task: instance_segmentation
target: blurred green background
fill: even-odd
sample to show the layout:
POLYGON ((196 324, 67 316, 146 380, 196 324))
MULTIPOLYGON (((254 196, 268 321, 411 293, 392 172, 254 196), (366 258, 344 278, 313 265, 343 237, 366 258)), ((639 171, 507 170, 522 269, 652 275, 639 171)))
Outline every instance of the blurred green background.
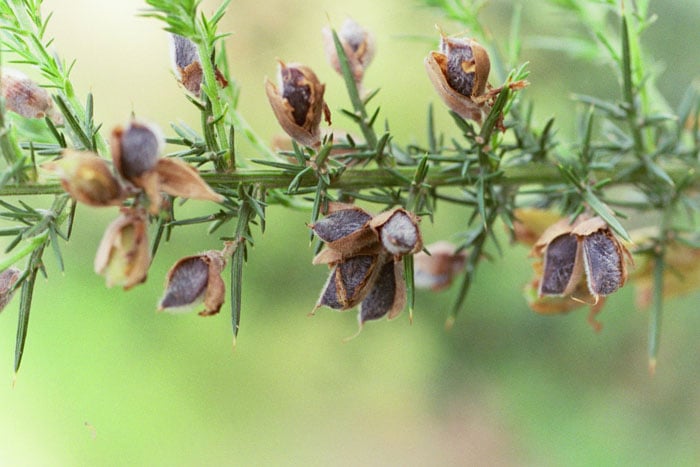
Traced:
MULTIPOLYGON (((634 309, 631 287, 611 297, 601 316, 605 329, 596 335, 587 324, 585 310, 558 317, 543 317, 530 312, 519 292, 532 271, 526 248, 515 246, 481 266, 466 308, 450 333, 443 329, 455 291, 418 295, 413 325, 405 314, 393 322, 370 323, 356 340, 341 342, 356 331, 356 314, 324 310, 307 319, 328 271, 312 265, 306 226, 309 213, 270 208, 266 234, 255 232, 256 244, 245 267, 244 307, 238 346, 232 351, 229 312, 205 319, 192 315, 155 314, 165 272, 177 258, 221 245, 201 227, 179 228, 157 256, 146 284, 127 292, 105 288, 103 279, 92 272, 92 259, 103 230, 117 210, 79 207, 75 234, 65 247, 66 273, 62 276, 48 253, 49 280, 38 282, 22 368, 13 384, 12 364, 17 312, 17 300, 0 315, 0 352, 5 384, 0 383, 0 464, 5 465, 695 465, 700 463, 700 368, 697 355, 700 326, 696 295, 667 303, 658 372, 650 378, 646 364, 647 314, 634 309)), ((450 133, 450 120, 426 79, 422 59, 436 43, 435 23, 451 33, 462 29, 413 1, 233 0, 223 24, 232 72, 242 87, 241 111, 266 141, 279 132, 263 92, 263 77, 275 74, 275 58, 310 64, 327 85, 327 100, 335 115, 334 128, 349 128, 337 110, 348 105, 342 81, 325 62, 319 28, 351 16, 376 34, 378 54, 365 79, 366 86, 383 88, 377 98, 398 142, 424 141, 426 105, 435 103, 438 122, 450 133)), ((55 12, 50 29, 62 57, 77 59, 73 77, 79 93, 94 92, 97 118, 106 130, 127 120, 131 112, 167 127, 174 120, 197 126, 198 117, 170 73, 167 36, 156 21, 137 17, 141 1, 45 0, 44 13, 55 12)), ((575 106, 568 97, 575 91, 614 97, 618 91, 609 69, 531 47, 525 42, 522 59, 531 61, 531 86, 522 96, 536 102, 536 118, 541 122, 556 114, 562 140, 573 134, 575 106)), ((653 1, 659 19, 644 40, 665 69, 659 84, 673 106, 698 72, 695 48, 700 10, 695 2, 653 1)), ((562 34, 574 25, 542 1, 524 2, 524 34, 562 34)), ((441 206, 433 223, 422 223, 426 242, 452 237, 466 226, 466 213, 441 206)), ((484 21, 499 39, 506 42, 512 2, 495 2, 484 10, 484 21)), ((179 217, 208 212, 209 204, 188 202, 179 217)), ((250 149, 241 141, 241 154, 250 149)))

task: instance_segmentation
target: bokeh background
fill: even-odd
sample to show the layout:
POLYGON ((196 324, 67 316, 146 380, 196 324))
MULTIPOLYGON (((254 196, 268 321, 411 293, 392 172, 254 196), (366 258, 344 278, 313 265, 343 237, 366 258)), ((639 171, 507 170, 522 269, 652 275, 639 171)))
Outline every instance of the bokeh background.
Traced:
MULTIPOLYGON (((48 253, 49 280, 38 282, 22 369, 14 379, 12 364, 17 313, 16 301, 0 315, 0 403, 0 465, 600 465, 697 465, 700 461, 700 410, 697 295, 667 302, 657 375, 650 378, 646 364, 647 313, 635 309, 629 286, 610 298, 601 317, 605 329, 596 335, 587 324, 585 310, 558 317, 541 317, 528 310, 520 291, 532 271, 525 247, 513 246, 480 267, 475 286, 453 330, 446 332, 443 325, 456 291, 418 294, 413 324, 405 314, 395 321, 370 323, 356 340, 341 342, 356 331, 356 314, 322 311, 307 319, 328 271, 312 266, 305 213, 271 207, 265 235, 255 230, 256 244, 245 267, 244 306, 238 345, 233 351, 228 311, 214 317, 155 314, 165 272, 177 258, 221 245, 200 226, 179 228, 157 256, 146 284, 128 292, 104 287, 103 279, 92 272, 92 259, 103 230, 117 210, 80 207, 74 237, 63 247, 67 271, 62 275, 48 253)), ((325 62, 319 29, 330 22, 337 26, 348 15, 375 32, 378 51, 365 85, 383 89, 377 98, 398 142, 424 141, 427 104, 434 103, 440 128, 452 133, 450 121, 424 74, 422 59, 436 43, 435 23, 451 33, 462 29, 414 1, 233 0, 220 29, 233 32, 226 40, 233 75, 242 87, 241 110, 265 141, 280 133, 263 93, 263 77, 275 74, 275 58, 310 64, 327 84, 327 101, 336 115, 334 128, 350 127, 336 110, 348 105, 342 81, 325 62)), ((167 36, 155 20, 136 17, 143 4, 136 0, 45 0, 44 13, 55 12, 49 30, 62 57, 77 60, 73 76, 78 93, 94 92, 97 118, 107 131, 135 114, 168 128, 169 122, 182 121, 196 127, 199 116, 183 96, 170 71, 167 36)), ((535 118, 541 122, 555 114, 562 140, 573 134, 576 105, 569 99, 572 92, 616 96, 616 80, 607 68, 530 46, 525 40, 522 59, 530 61, 532 85, 522 96, 536 102, 535 118)), ((659 86, 673 106, 699 71, 695 48, 700 10, 695 2, 653 1, 658 20, 644 40, 664 70, 659 86)), ((524 2, 524 34, 561 34, 576 26, 542 1, 524 2)), ((433 222, 422 223, 426 242, 452 237, 465 228, 467 213, 441 206, 433 222)), ((498 40, 506 41, 512 2, 495 1, 485 9, 483 19, 498 40)), ((179 216, 208 212, 209 204, 189 202, 179 216)), ((255 157, 241 140, 241 153, 255 157)))

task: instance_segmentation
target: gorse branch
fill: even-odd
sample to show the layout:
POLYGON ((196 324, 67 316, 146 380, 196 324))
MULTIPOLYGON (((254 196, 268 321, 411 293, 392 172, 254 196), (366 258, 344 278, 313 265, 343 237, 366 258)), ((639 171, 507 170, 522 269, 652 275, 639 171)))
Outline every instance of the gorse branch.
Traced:
POLYGON ((387 125, 378 129, 381 93, 365 89, 364 75, 375 55, 374 35, 352 20, 322 32, 329 63, 343 79, 350 107, 341 111, 358 133, 322 130, 322 122, 331 123, 331 112, 325 100, 326 86, 309 66, 279 60, 277 82, 268 79, 264 87, 275 118, 288 137, 274 150, 257 135, 238 108, 240 89, 230 73, 226 52, 227 35, 218 30, 230 1, 224 0, 210 16, 201 12, 199 0, 147 0, 142 16, 157 19, 171 36, 174 71, 184 93, 201 117, 199 129, 173 123, 168 138, 152 123, 134 119, 105 137, 93 116, 94 96, 79 100, 70 79, 70 68, 51 50, 40 1, 11 0, 0 4, 2 62, 36 70, 42 85, 3 66, 0 141, 3 165, 0 180, 0 216, 10 224, 0 231, 9 241, 0 265, 9 287, 0 287, 0 304, 8 303, 15 289, 21 289, 15 372, 24 353, 36 274, 45 272, 42 257, 49 247, 62 270, 61 243, 69 239, 77 202, 120 212, 106 229, 95 257, 95 269, 111 285, 129 289, 144 282, 150 265, 175 228, 206 223, 222 243, 221 248, 180 258, 168 271, 160 312, 199 308, 201 317, 217 314, 228 296, 235 344, 241 325, 245 265, 257 228, 263 234, 270 204, 310 211, 309 236, 316 241, 314 264, 327 264, 331 272, 316 305, 342 311, 357 307, 360 330, 367 321, 396 316, 407 306, 412 320, 415 295, 422 289, 441 290, 457 280, 455 302, 447 317, 448 328, 467 307, 470 290, 479 284, 479 266, 492 249, 502 252, 498 225, 503 223, 513 240, 532 246, 533 278, 524 291, 528 306, 538 313, 554 314, 589 305, 589 323, 600 330, 596 317, 609 296, 629 281, 636 285, 638 307, 651 307, 648 354, 651 370, 657 365, 663 304, 672 296, 700 288, 700 284, 678 284, 678 276, 694 277, 696 267, 679 258, 700 256, 700 238, 693 222, 697 214, 700 97, 692 85, 675 111, 661 96, 640 36, 654 22, 647 2, 588 2, 573 0, 551 2, 582 24, 586 36, 553 40, 540 37, 535 43, 550 48, 568 48, 609 64, 621 83, 617 100, 579 94, 574 98, 585 106, 574 141, 559 141, 553 117, 540 126, 522 92, 529 84, 527 64, 520 64, 524 4, 513 9, 511 36, 506 42, 491 34, 478 15, 487 2, 424 1, 476 37, 439 36, 439 46, 424 59, 427 76, 452 117, 453 127, 439 131, 434 119, 439 107, 428 106, 426 142, 401 143, 387 125), (424 246, 419 220, 429 218, 444 203, 463 210, 456 245, 443 242, 424 246), (214 211, 202 217, 179 218, 176 198, 210 200, 214 211), (635 231, 627 219, 645 219, 662 218, 660 228, 635 231), (236 139, 245 137, 257 153, 251 157, 236 152, 236 139), (46 209, 32 206, 43 201, 39 195, 53 195, 53 204, 46 209), (221 278, 226 264, 231 266, 229 285, 221 278), (374 214, 354 203, 376 205, 374 214), (165 141, 176 148, 163 157, 165 141))

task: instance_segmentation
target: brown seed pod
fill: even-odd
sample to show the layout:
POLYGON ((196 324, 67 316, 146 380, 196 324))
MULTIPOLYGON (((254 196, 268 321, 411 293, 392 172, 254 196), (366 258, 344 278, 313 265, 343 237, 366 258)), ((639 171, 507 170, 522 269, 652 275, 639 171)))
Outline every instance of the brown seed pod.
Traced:
POLYGON ((324 100, 325 85, 320 83, 316 75, 309 67, 298 64, 286 64, 280 60, 279 64, 278 87, 266 78, 265 85, 266 93, 274 113, 278 121, 287 134, 304 146, 313 147, 318 147, 321 141, 320 130, 320 122, 325 113, 327 121, 330 125, 330 112, 324 100))
POLYGON ((466 263, 467 255, 464 251, 456 251, 456 247, 449 242, 442 241, 426 246, 426 249, 430 254, 420 251, 414 255, 414 283, 416 288, 430 289, 434 291, 439 291, 449 287, 455 275, 459 274, 464 268, 466 263))
POLYGON ((60 178, 63 189, 74 199, 87 205, 99 207, 103 206, 118 205, 126 198, 127 194, 119 182, 113 175, 106 161, 94 153, 86 151, 76 151, 67 149, 62 152, 62 158, 42 164, 42 168, 56 174, 60 178))
POLYGON ((199 312, 199 316, 209 316, 219 313, 221 307, 225 300, 225 284, 220 276, 226 263, 224 255, 219 251, 213 250, 202 254, 182 258, 173 265, 167 274, 166 281, 166 288, 163 298, 159 301, 158 310, 172 313, 185 312, 189 311, 203 302, 205 309, 199 312))
POLYGON ((217 202, 222 202, 225 197, 213 191, 205 181, 201 177, 196 169, 180 159, 172 157, 159 158, 154 170, 158 176, 158 186, 160 190, 171 195, 191 199, 205 200, 217 202))
POLYGON ((57 125, 63 124, 63 116, 54 108, 52 99, 49 93, 43 88, 33 81, 23 73, 14 69, 3 67, 0 71, 0 89, 4 102, 5 108, 26 118, 43 118, 47 116, 57 125))
POLYGON ((396 208, 382 213, 374 217, 370 223, 371 227, 378 232, 382 245, 388 252, 397 257, 407 254, 412 254, 422 249, 422 239, 420 231, 418 227, 419 218, 409 211, 402 208, 396 208))
MULTIPOLYGON (((343 47, 344 52, 347 58, 354 78, 357 83, 361 82, 365 72, 374 56, 375 50, 375 44, 374 37, 365 29, 352 19, 346 18, 337 34, 343 47)), ((325 51, 329 62, 336 72, 342 75, 340 63, 330 27, 328 28, 323 28, 322 32, 325 51)))
POLYGON ((97 251, 94 261, 94 268, 97 273, 105 276, 107 287, 121 286, 126 290, 145 281, 150 263, 150 248, 148 243, 147 234, 146 214, 142 209, 128 208, 122 208, 121 215, 110 224, 105 231, 97 251))
POLYGON ((18 268, 10 267, 0 272, 0 313, 4 309, 11 300, 14 294, 15 290, 14 288, 22 273, 18 268))

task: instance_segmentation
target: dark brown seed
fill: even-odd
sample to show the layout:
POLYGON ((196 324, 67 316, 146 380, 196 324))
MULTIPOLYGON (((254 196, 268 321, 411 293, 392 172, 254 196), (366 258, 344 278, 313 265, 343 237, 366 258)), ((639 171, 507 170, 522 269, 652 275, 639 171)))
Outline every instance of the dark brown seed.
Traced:
POLYGON ((623 284, 622 259, 616 244, 611 237, 606 231, 597 231, 583 238, 583 250, 584 264, 588 279, 588 283, 591 294, 595 296, 602 295, 608 295, 616 291, 623 284))
POLYGON ((160 309, 184 307, 192 304, 204 295, 209 278, 209 265, 198 256, 183 260, 173 272, 169 280, 167 291, 160 304, 160 309))
POLYGON ((576 260, 578 247, 578 242, 576 236, 568 234, 557 236, 548 244, 545 251, 544 269, 539 292, 540 296, 545 295, 561 295, 565 294, 574 274, 576 260))
POLYGON ((300 126, 304 126, 309 112, 311 95, 311 90, 306 78, 299 69, 292 67, 284 67, 281 71, 283 86, 282 93, 282 97, 288 101, 293 110, 293 117, 296 124, 300 126))
POLYGON ((461 94, 468 97, 472 95, 475 76, 475 62, 471 46, 467 43, 451 41, 447 47, 447 58, 446 77, 448 82, 452 88, 461 94))

